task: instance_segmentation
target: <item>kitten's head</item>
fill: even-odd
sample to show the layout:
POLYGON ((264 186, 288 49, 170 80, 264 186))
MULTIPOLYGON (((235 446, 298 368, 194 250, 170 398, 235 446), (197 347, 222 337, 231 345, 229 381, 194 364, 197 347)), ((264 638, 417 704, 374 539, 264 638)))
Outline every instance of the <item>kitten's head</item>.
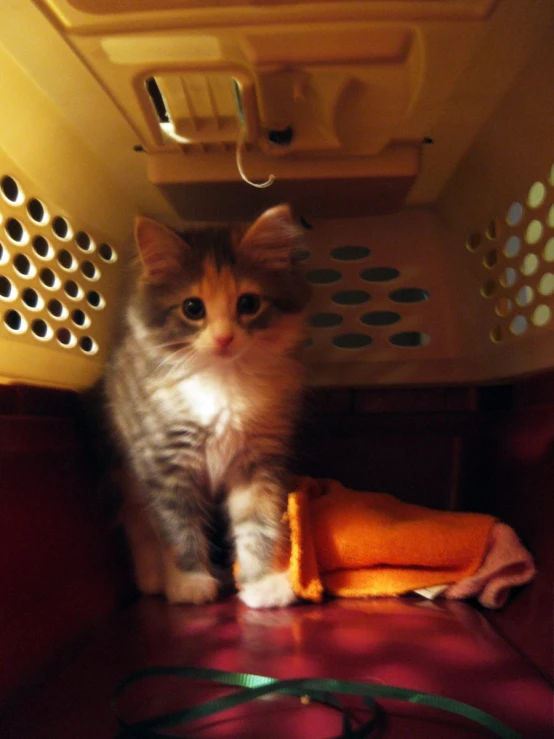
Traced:
POLYGON ((195 363, 240 361, 247 362, 287 354, 302 340, 304 327, 303 312, 309 296, 308 285, 294 263, 293 252, 296 233, 288 206, 282 205, 269 209, 245 232, 239 233, 230 229, 214 228, 188 233, 182 238, 165 226, 151 219, 139 217, 136 224, 136 240, 142 263, 142 276, 138 295, 143 322, 154 331, 159 345, 166 344, 169 351, 176 351, 195 363))

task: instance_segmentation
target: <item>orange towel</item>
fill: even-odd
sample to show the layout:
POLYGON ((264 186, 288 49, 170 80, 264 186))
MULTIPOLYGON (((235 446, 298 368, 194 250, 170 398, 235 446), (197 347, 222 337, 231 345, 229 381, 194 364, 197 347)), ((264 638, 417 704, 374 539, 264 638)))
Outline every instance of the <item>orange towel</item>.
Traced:
POLYGON ((426 587, 457 582, 477 571, 485 556, 494 518, 483 514, 436 511, 420 506, 405 503, 387 494, 357 492, 346 488, 336 481, 305 478, 298 479, 297 489, 289 495, 288 514, 291 536, 290 572, 295 593, 301 598, 317 602, 321 601, 324 593, 345 597, 397 595, 426 587))

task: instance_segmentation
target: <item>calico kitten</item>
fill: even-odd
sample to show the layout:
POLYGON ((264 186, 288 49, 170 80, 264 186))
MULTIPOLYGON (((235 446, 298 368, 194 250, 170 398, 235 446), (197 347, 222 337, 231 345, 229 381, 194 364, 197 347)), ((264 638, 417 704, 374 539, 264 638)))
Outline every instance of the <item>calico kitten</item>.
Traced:
POLYGON ((302 369, 296 353, 303 336, 308 286, 293 261, 294 228, 288 206, 282 205, 268 210, 242 235, 221 229, 201 230, 182 239, 165 226, 147 218, 137 219, 136 238, 142 269, 125 313, 122 332, 107 368, 105 379, 109 413, 124 453, 128 479, 124 517, 139 587, 146 594, 163 593, 174 603, 202 603, 216 599, 219 586, 210 563, 208 535, 215 507, 222 502, 226 510, 236 558, 241 599, 251 607, 281 607, 295 600, 286 571, 278 564, 287 547, 287 529, 283 518, 290 486, 288 456, 302 383, 302 369))

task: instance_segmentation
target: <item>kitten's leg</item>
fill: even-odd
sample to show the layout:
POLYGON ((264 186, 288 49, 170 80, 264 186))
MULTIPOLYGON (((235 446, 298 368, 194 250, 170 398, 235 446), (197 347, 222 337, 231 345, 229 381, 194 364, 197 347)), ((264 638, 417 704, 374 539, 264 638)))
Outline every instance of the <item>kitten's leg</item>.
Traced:
POLYGON ((209 546, 204 530, 204 522, 208 514, 204 497, 194 486, 179 485, 173 488, 155 491, 155 509, 158 526, 162 539, 162 557, 164 566, 165 594, 170 603, 190 603, 199 604, 215 600, 218 592, 218 582, 211 572, 209 556, 209 546))
POLYGON ((239 475, 229 487, 228 508, 238 568, 239 597, 249 606, 255 608, 285 607, 296 600, 288 574, 288 553, 289 549, 288 530, 284 517, 286 507, 287 491, 277 477, 259 470, 251 475, 239 475))

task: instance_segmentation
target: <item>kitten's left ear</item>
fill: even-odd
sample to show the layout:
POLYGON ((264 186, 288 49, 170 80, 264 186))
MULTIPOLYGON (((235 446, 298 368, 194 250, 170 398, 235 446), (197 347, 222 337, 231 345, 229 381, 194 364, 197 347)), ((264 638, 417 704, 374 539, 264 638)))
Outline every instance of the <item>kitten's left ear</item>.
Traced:
POLYGON ((138 216, 135 221, 135 238, 142 262, 144 279, 151 284, 163 284, 182 267, 182 261, 183 253, 189 248, 185 241, 169 228, 161 223, 148 217, 138 216))
POLYGON ((248 228, 237 249, 251 260, 270 270, 287 269, 291 264, 291 255, 297 230, 293 223, 289 204, 281 204, 266 211, 248 228))

